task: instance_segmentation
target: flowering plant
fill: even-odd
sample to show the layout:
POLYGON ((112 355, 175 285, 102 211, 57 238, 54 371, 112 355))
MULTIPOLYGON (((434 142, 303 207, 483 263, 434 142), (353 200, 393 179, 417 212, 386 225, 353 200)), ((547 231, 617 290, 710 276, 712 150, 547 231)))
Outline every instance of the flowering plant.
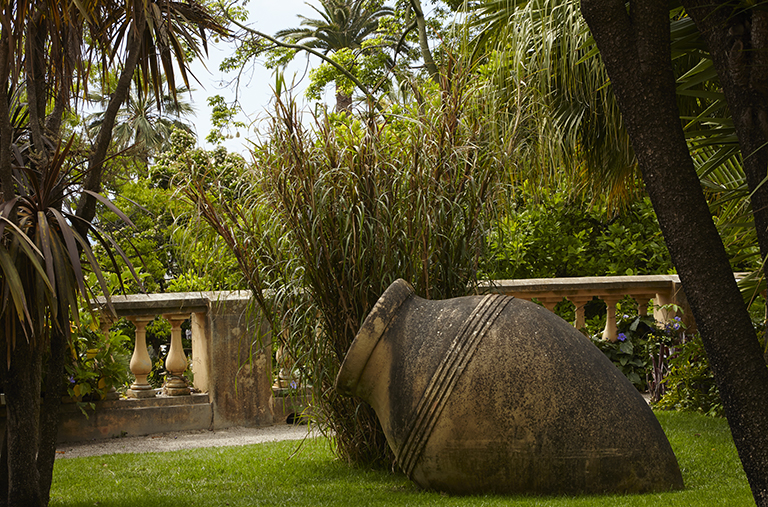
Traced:
POLYGON ((652 316, 635 316, 627 313, 617 318, 617 341, 613 342, 602 339, 602 331, 589 335, 592 341, 640 391, 645 391, 647 387, 646 377, 645 373, 649 363, 648 356, 645 352, 648 341, 648 336, 655 330, 655 322, 652 316))
MULTIPOLYGON (((611 342, 602 339, 602 329, 604 318, 588 323, 587 329, 591 330, 590 335, 593 342, 641 392, 648 390, 653 401, 658 401, 664 390, 663 380, 669 370, 667 362, 675 350, 675 346, 680 343, 685 328, 680 317, 676 317, 671 321, 663 324, 656 321, 652 315, 638 315, 633 301, 624 300, 616 306, 620 312, 623 304, 624 313, 617 317, 617 341, 611 342)), ((675 305, 665 305, 662 309, 680 314, 681 308, 675 305)))

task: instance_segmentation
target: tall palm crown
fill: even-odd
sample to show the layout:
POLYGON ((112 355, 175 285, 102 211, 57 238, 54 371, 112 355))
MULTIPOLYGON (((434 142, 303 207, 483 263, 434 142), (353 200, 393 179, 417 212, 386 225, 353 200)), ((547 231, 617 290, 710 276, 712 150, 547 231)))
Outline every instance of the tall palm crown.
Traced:
POLYGON ((319 0, 323 10, 309 4, 321 17, 321 19, 311 19, 304 16, 298 16, 301 20, 301 27, 284 29, 276 33, 276 37, 283 39, 290 39, 326 53, 344 48, 357 49, 361 47, 362 42, 377 30, 379 19, 394 13, 392 8, 384 6, 377 0, 319 0))
MULTIPOLYGON (((320 0, 321 9, 309 4, 320 16, 320 19, 312 19, 300 15, 301 27, 284 29, 279 31, 275 34, 277 38, 303 44, 308 47, 321 51, 325 54, 345 49, 356 50, 360 49, 364 41, 376 33, 381 18, 394 14, 393 9, 383 5, 382 0, 320 0)), ((352 101, 351 96, 340 91, 337 82, 337 111, 350 109, 352 101)))

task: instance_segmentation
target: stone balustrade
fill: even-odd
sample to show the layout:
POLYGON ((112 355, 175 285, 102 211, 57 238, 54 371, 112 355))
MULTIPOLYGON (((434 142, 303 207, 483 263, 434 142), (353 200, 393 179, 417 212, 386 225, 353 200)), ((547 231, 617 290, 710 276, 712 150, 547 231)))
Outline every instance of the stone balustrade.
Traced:
MULTIPOLYGON (((191 391, 207 394, 212 405, 211 429, 232 426, 260 426, 272 424, 271 397, 272 393, 271 338, 269 331, 258 310, 253 310, 248 292, 199 292, 190 293, 145 294, 111 297, 112 304, 118 316, 128 318, 136 327, 135 347, 130 363, 130 369, 136 379, 125 394, 130 399, 142 399, 155 398, 159 393, 146 381, 152 367, 146 343, 146 326, 158 315, 164 316, 171 324, 171 338, 165 363, 166 381, 160 395, 166 397, 188 397, 191 391), (182 346, 182 324, 189 319, 191 329, 191 366, 182 346), (191 387, 183 375, 190 365, 194 379, 191 387)), ((111 317, 104 306, 105 302, 102 298, 97 305, 102 310, 104 327, 109 327, 111 317)))
POLYGON ((637 300, 639 315, 647 315, 649 303, 653 302, 654 316, 658 322, 665 322, 672 319, 675 315, 661 307, 670 303, 678 305, 684 310, 683 317, 685 325, 692 329, 694 325, 678 275, 642 275, 634 276, 582 277, 533 279, 497 280, 483 286, 484 290, 500 293, 528 300, 536 300, 552 311, 558 303, 566 299, 575 305, 575 328, 580 329, 585 325, 584 306, 595 297, 606 303, 606 323, 603 333, 603 338, 615 342, 617 338, 616 315, 616 304, 627 295, 637 300))
MULTIPOLYGON (((136 379, 128 390, 126 399, 101 402, 105 410, 98 409, 87 421, 78 414, 62 424, 64 439, 70 440, 108 437, 126 433, 132 435, 166 431, 196 429, 219 429, 231 426, 268 426, 294 408, 278 407, 273 398, 272 337, 258 310, 252 308, 249 292, 198 292, 184 293, 114 296, 112 302, 118 316, 129 318, 136 327, 136 346, 129 366, 136 379), (146 326, 158 315, 163 315, 170 321, 172 328, 166 363, 167 381, 161 395, 149 385, 147 378, 152 366, 146 343, 146 326), (192 346, 191 353, 192 386, 187 384, 184 373, 190 361, 182 347, 182 323, 188 318, 190 322, 192 346), (82 429, 87 423, 98 427, 88 434, 82 429), (168 410, 177 406, 175 413, 168 410)), ((662 305, 673 303, 684 309, 683 320, 689 330, 695 326, 677 275, 632 276, 497 280, 482 286, 484 291, 496 292, 539 302, 552 311, 564 298, 575 305, 575 327, 584 327, 584 306, 595 297, 606 303, 607 315, 603 338, 613 341, 617 340, 616 319, 616 303, 626 296, 636 298, 640 314, 646 314, 652 301, 655 318, 662 323, 674 317, 663 310, 662 305)), ((286 365, 281 365, 285 371, 274 386, 280 391, 291 369, 286 365)), ((104 311, 102 299, 97 306, 104 311)), ((106 328, 111 324, 104 318, 106 328)))

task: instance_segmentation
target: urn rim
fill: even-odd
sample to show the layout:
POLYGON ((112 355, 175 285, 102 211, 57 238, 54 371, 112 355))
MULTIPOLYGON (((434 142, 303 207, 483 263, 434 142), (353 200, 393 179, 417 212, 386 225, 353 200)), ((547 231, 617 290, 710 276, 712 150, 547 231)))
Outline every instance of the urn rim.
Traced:
POLYGON ((354 394, 360 378, 374 349, 396 315, 399 309, 406 300, 416 293, 410 283, 402 279, 396 279, 379 298, 369 313, 355 337, 347 353, 338 373, 335 384, 336 390, 343 394, 354 394))

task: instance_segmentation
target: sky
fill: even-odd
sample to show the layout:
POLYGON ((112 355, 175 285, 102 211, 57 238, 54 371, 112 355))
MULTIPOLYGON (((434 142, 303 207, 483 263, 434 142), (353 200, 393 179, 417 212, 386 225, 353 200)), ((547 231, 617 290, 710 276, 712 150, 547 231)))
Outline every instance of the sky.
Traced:
MULTIPOLYGON (((199 145, 209 149, 213 147, 204 141, 211 129, 210 116, 211 110, 207 103, 207 97, 220 94, 229 102, 235 99, 236 93, 245 114, 236 118, 251 126, 247 131, 240 129, 238 138, 234 136, 223 143, 228 150, 247 154, 247 138, 254 138, 254 128, 258 128, 258 118, 265 118, 265 111, 271 100, 274 81, 273 71, 263 66, 263 60, 257 59, 252 68, 245 68, 241 78, 241 85, 239 91, 227 85, 235 78, 235 74, 223 74, 218 68, 221 61, 233 51, 234 46, 230 43, 209 43, 208 58, 194 63, 190 69, 201 84, 193 84, 191 102, 197 114, 193 122, 198 138, 199 145)), ((246 24, 257 30, 271 35, 281 29, 301 26, 297 14, 313 18, 318 14, 303 0, 251 0, 247 6, 250 12, 249 19, 246 24)), ((286 83, 290 83, 295 76, 297 80, 308 72, 306 55, 298 55, 285 72, 286 83)), ((303 81, 299 83, 294 94, 298 99, 303 99, 303 91, 309 83, 309 77, 305 75, 303 81)))

